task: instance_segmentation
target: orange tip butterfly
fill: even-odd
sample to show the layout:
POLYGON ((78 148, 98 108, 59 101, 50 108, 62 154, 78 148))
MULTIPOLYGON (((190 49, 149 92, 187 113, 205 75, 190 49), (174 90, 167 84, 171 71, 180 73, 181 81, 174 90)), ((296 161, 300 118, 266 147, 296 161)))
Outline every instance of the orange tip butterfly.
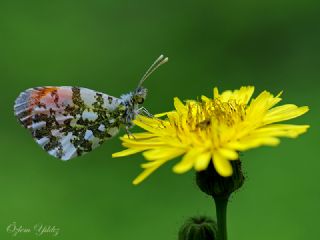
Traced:
POLYGON ((141 79, 137 87, 134 91, 122 95, 118 98, 99 92, 89 89, 80 87, 62 86, 55 87, 51 86, 30 88, 21 93, 15 101, 14 110, 15 115, 23 127, 28 128, 36 142, 47 152, 51 155, 62 160, 68 160, 75 157, 80 156, 91 151, 99 146, 106 140, 116 135, 119 131, 120 127, 124 127, 129 134, 129 128, 133 125, 132 122, 138 114, 149 114, 147 110, 141 106, 145 99, 147 94, 147 89, 142 86, 143 82, 160 66, 168 61, 162 54, 150 67, 141 79))

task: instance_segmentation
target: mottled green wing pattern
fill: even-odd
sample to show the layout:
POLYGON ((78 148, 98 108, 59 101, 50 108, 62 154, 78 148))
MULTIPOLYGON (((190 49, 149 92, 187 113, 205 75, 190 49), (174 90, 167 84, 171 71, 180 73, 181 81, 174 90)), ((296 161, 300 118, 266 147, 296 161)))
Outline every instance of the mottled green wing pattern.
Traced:
POLYGON ((33 137, 40 146, 51 155, 63 160, 68 160, 77 156, 80 156, 94 149, 102 144, 105 140, 110 138, 117 134, 120 126, 119 121, 119 108, 121 101, 117 98, 85 88, 71 87, 41 87, 29 89, 21 93, 15 102, 14 111, 16 116, 22 125, 31 131, 33 137))

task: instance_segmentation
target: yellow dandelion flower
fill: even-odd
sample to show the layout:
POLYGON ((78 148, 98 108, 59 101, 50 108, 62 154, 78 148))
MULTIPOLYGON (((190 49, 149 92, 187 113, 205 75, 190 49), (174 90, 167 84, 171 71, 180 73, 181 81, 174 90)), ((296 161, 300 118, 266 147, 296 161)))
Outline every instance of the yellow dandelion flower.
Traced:
POLYGON ((135 133, 132 137, 124 136, 120 138, 127 149, 113 154, 113 157, 120 157, 142 152, 147 162, 141 165, 144 171, 134 180, 133 184, 138 184, 166 162, 182 155, 182 160, 175 165, 173 169, 174 173, 183 173, 193 168, 197 171, 205 170, 211 161, 219 174, 226 177, 232 175, 232 167, 230 161, 239 159, 238 153, 246 150, 264 145, 273 146, 280 144, 279 137, 285 137, 294 138, 305 132, 309 126, 305 125, 277 124, 280 122, 294 118, 304 114, 309 110, 307 106, 301 107, 291 104, 287 104, 275 107, 274 106, 281 101, 280 94, 274 96, 266 90, 250 101, 255 87, 250 86, 231 91, 226 91, 219 93, 217 88, 214 88, 212 99, 202 95, 201 101, 188 100, 184 103, 174 97, 174 111, 159 114, 154 117, 138 116, 134 123, 147 132, 135 133), (162 119, 163 115, 167 118, 162 119))

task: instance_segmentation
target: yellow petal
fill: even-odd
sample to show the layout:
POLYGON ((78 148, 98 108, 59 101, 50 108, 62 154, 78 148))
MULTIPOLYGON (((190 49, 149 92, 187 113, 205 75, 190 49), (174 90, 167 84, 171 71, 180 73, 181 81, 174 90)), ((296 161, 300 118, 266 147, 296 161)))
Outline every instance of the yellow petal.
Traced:
POLYGON ((205 170, 208 166, 208 165, 210 162, 212 156, 211 152, 205 152, 201 154, 200 154, 196 157, 194 166, 196 171, 200 171, 205 170))
POLYGON ((239 151, 244 151, 249 149, 254 148, 265 145, 266 146, 275 146, 279 144, 280 142, 281 141, 277 138, 273 137, 263 137, 259 138, 251 137, 246 137, 248 138, 241 139, 238 141, 231 142, 227 145, 230 147, 239 151))
POLYGON ((143 156, 148 160, 155 160, 164 158, 168 158, 168 157, 172 159, 179 156, 185 152, 185 149, 177 148, 162 147, 150 150, 149 150, 143 153, 143 156))
POLYGON ((150 161, 146 163, 144 163, 140 165, 142 167, 140 168, 147 169, 152 168, 156 166, 161 165, 168 161, 169 160, 171 160, 171 158, 166 159, 168 158, 164 159, 162 159, 154 161, 150 161))
POLYGON ((167 161, 171 159, 171 156, 167 156, 163 158, 158 160, 146 163, 141 165, 145 170, 140 174, 138 176, 135 180, 134 178, 133 184, 136 185, 140 183, 156 170, 162 165, 167 162, 167 161))
POLYGON ((210 100, 211 99, 203 95, 201 96, 201 100, 205 102, 209 102, 210 100))
POLYGON ((154 134, 147 132, 142 132, 140 133, 134 133, 131 135, 126 134, 119 138, 122 140, 125 139, 146 139, 153 138, 154 136, 154 134))
POLYGON ((162 141, 157 139, 151 138, 152 139, 147 139, 143 141, 129 140, 123 140, 123 141, 122 145, 128 148, 149 148, 162 146, 167 144, 163 142, 162 141))
POLYGON ((154 115, 154 117, 159 118, 167 115, 168 113, 169 112, 165 112, 163 113, 159 113, 154 115))
POLYGON ((266 113, 268 109, 269 109, 281 101, 281 98, 279 98, 280 94, 279 94, 275 97, 270 93, 266 91, 264 91, 258 95, 258 97, 252 100, 247 110, 247 116, 246 116, 248 119, 255 120, 258 118, 259 121, 266 113))
POLYGON ((298 107, 295 105, 291 104, 288 104, 277 107, 273 108, 274 109, 269 110, 264 119, 264 123, 266 124, 270 124, 270 123, 283 121, 295 118, 300 116, 304 114, 309 111, 309 108, 306 106, 302 107, 298 107))
POLYGON ((122 157, 134 154, 142 151, 142 149, 128 149, 118 152, 112 154, 113 159, 114 158, 118 157, 122 157))
POLYGON ((175 108, 177 111, 178 112, 184 113, 187 109, 186 109, 185 105, 181 102, 179 98, 175 97, 174 100, 174 104, 175 108))
POLYGON ((220 96, 219 95, 219 99, 223 102, 228 102, 232 96, 233 92, 232 94, 232 91, 228 90, 223 92, 222 92, 220 96))
POLYGON ((216 86, 213 90, 213 98, 215 99, 219 98, 220 94, 219 96, 219 91, 217 87, 216 86))
POLYGON ((213 161, 214 166, 218 174, 224 177, 227 177, 232 175, 233 171, 231 163, 219 154, 214 154, 213 161))
POLYGON ((153 117, 147 117, 139 115, 134 121, 133 119, 133 123, 138 126, 145 129, 146 130, 150 132, 152 132, 156 131, 160 128, 163 127, 166 122, 166 121, 159 118, 153 117))
POLYGON ((134 179, 133 184, 136 185, 140 183, 144 180, 151 174, 160 167, 163 163, 160 162, 156 164, 152 167, 146 169, 134 179))
POLYGON ((286 137, 295 138, 301 134, 305 132, 306 132, 309 127, 309 125, 300 125, 282 124, 274 124, 266 126, 255 130, 251 133, 252 136, 259 137, 286 137))
POLYGON ((198 154, 200 154, 198 149, 191 149, 186 153, 181 161, 173 167, 173 170, 174 172, 179 174, 184 173, 192 168, 196 158, 198 154))
POLYGON ((237 102, 238 104, 242 104, 246 105, 249 101, 254 91, 254 87, 252 86, 244 86, 239 89, 233 91, 227 90, 229 91, 224 91, 220 96, 216 89, 214 89, 214 98, 216 98, 221 97, 219 98, 223 101, 221 102, 227 102, 231 100, 237 102))
POLYGON ((240 104, 248 104, 254 92, 254 89, 256 89, 252 86, 244 86, 234 92, 234 99, 240 104))
POLYGON ((141 121, 137 119, 133 121, 133 123, 141 128, 142 128, 147 131, 153 133, 157 133, 158 131, 158 127, 154 127, 154 124, 150 125, 152 124, 146 124, 146 123, 141 121))
POLYGON ((240 157, 238 157, 238 153, 235 151, 231 149, 225 148, 222 148, 218 149, 219 154, 223 157, 229 160, 236 160, 240 157))

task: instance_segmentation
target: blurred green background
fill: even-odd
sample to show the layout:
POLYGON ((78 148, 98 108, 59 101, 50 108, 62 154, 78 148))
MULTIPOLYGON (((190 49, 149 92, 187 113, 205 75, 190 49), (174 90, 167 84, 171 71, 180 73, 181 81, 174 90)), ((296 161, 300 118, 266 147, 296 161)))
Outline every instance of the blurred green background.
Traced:
POLYGON ((211 96, 213 86, 218 86, 221 90, 238 88, 242 85, 256 85, 256 93, 266 89, 274 93, 284 90, 283 102, 310 106, 311 110, 308 114, 290 122, 313 125, 309 131, 297 139, 284 139, 278 148, 265 147, 249 151, 242 155, 247 180, 243 188, 233 196, 228 213, 229 239, 289 240, 308 239, 319 239, 320 194, 319 179, 319 134, 320 106, 318 90, 320 85, 319 47, 320 37, 320 1, 189 1, 176 1, 172 0, 154 1, 95 0, 87 1, 28 1, 0 0, 0 77, 1 85, 0 104, 1 108, 0 227, 0 239, 99 239, 176 240, 179 227, 187 217, 202 214, 215 216, 215 208, 211 199, 200 192, 195 185, 193 171, 183 175, 174 175, 171 170, 173 162, 163 167, 140 185, 135 187, 130 183, 140 171, 139 164, 143 162, 141 155, 113 160, 111 154, 122 149, 120 140, 116 137, 91 153, 68 162, 59 161, 48 155, 35 144, 28 131, 20 127, 13 115, 13 102, 20 92, 30 87, 52 85, 82 86, 118 96, 135 88, 141 76, 154 59, 162 53, 170 57, 169 63, 159 69, 144 85, 150 90, 145 106, 150 112, 155 113, 172 109, 172 100, 175 95, 183 99, 197 97, 203 94, 211 96), (14 222, 25 227, 32 227, 36 224, 52 225, 61 229, 58 236, 45 235, 37 238, 31 233, 22 233, 15 237, 6 232, 7 226, 14 222))

